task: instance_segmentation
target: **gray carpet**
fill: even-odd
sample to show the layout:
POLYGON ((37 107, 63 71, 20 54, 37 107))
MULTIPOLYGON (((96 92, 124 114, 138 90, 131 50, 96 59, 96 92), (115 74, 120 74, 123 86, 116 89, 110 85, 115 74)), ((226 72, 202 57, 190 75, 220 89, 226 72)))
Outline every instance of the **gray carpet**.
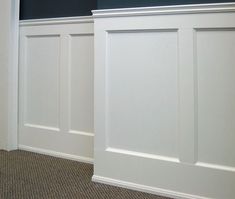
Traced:
POLYGON ((0 151, 0 199, 166 199, 168 198, 153 195, 125 189, 91 182, 91 179, 93 171, 93 165, 82 163, 38 154, 19 150, 11 152, 0 151))

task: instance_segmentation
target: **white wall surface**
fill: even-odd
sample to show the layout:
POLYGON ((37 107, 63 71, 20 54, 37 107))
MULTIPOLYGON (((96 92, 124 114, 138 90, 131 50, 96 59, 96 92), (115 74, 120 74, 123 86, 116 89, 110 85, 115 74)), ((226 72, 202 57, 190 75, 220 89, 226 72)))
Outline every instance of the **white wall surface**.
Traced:
POLYGON ((6 145, 8 126, 8 114, 7 110, 8 104, 8 76, 9 56, 9 41, 10 21, 10 1, 6 0, 2 0, 0 4, 0 23, 1 27, 0 36, 0 84, 0 134, 0 149, 6 148, 7 143, 6 145))
POLYGON ((80 17, 76 18, 33 20, 22 21, 20 29, 20 105, 19 132, 19 147, 23 149, 86 162, 93 162, 93 87, 94 60, 93 21, 91 17, 80 17))
POLYGON ((2 0, 0 3, 0 24, 1 28, 0 35, 0 149, 6 149, 8 150, 17 148, 17 109, 18 99, 17 95, 18 73, 18 32, 19 10, 19 0, 2 0))
POLYGON ((146 8, 108 10, 94 11, 95 23, 95 158, 94 162, 95 168, 93 180, 96 181, 178 198, 220 198, 233 199, 235 195, 235 102, 235 63, 234 59, 235 51, 235 4, 215 4, 213 5, 198 5, 146 8))

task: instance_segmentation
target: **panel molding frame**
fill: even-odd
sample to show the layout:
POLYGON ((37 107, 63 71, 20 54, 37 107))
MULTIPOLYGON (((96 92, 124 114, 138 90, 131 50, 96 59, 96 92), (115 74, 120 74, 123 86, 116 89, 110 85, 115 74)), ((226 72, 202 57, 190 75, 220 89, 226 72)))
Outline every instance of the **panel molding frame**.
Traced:
POLYGON ((26 123, 24 125, 25 127, 34 128, 45 130, 54 131, 59 132, 60 130, 60 128, 46 126, 34 124, 30 124, 26 123))
POLYGON ((196 146, 195 151, 195 166, 197 166, 212 169, 231 172, 234 173, 235 173, 235 165, 233 166, 215 163, 204 161, 200 161, 198 157, 198 140, 199 131, 198 130, 199 124, 198 120, 199 116, 198 112, 199 106, 198 100, 199 98, 198 77, 198 68, 197 57, 198 59, 197 50, 197 44, 198 38, 197 33, 202 32, 210 32, 231 31, 235 31, 235 24, 234 26, 222 27, 207 27, 193 28, 194 34, 193 40, 194 44, 193 46, 194 48, 194 86, 195 84, 194 90, 195 98, 194 96, 195 102, 194 106, 195 110, 194 116, 195 120, 195 142, 196 146))
MULTIPOLYGON (((110 29, 105 29, 105 67, 104 65, 105 76, 104 80, 106 85, 104 90, 105 94, 105 99, 104 114, 105 122, 104 120, 105 125, 104 129, 105 133, 105 150, 106 152, 110 152, 133 156, 137 157, 146 158, 156 159, 161 160, 173 162, 179 162, 180 156, 179 150, 178 149, 175 158, 172 154, 172 156, 158 154, 154 154, 146 152, 128 150, 120 148, 113 147, 109 145, 110 141, 110 136, 108 132, 109 116, 108 111, 109 113, 109 107, 108 103, 109 99, 108 94, 109 96, 108 73, 110 51, 109 46, 110 48, 110 41, 111 41, 109 37, 113 34, 133 34, 146 33, 144 34, 153 33, 163 33, 161 34, 168 33, 175 33, 176 35, 176 49, 178 49, 178 33, 179 29, 177 28, 148 28, 144 29, 140 28, 117 29, 110 29)), ((177 124, 176 137, 177 138, 179 133, 179 124, 177 124)), ((177 105, 177 115, 180 115, 179 110, 179 102, 177 105)), ((176 148, 179 148, 179 142, 176 138, 176 144, 176 148)), ((178 78, 180 78, 176 74, 177 83, 179 84, 178 78)), ((179 66, 178 62, 176 65, 177 71, 179 67, 179 66)), ((179 56, 177 52, 177 60, 179 60, 179 56)), ((179 92, 178 86, 177 86, 177 95, 179 92)))
POLYGON ((60 95, 59 97, 60 91, 60 84, 59 86, 60 78, 62 61, 60 59, 64 56, 61 56, 61 49, 62 51, 61 44, 61 38, 60 34, 51 33, 53 34, 44 33, 46 34, 29 34, 22 36, 22 42, 21 40, 22 45, 21 52, 24 56, 21 61, 20 66, 24 68, 20 72, 20 76, 23 80, 23 82, 21 86, 22 87, 20 95, 20 101, 23 100, 22 104, 23 110, 22 114, 21 112, 19 113, 20 117, 19 119, 21 124, 22 123, 26 126, 34 127, 35 128, 37 127, 41 129, 47 129, 52 130, 59 131, 61 127, 60 126, 60 111, 60 95), (57 109, 59 114, 57 115, 58 125, 57 127, 46 126, 38 124, 30 124, 27 120, 27 106, 28 100, 27 102, 28 91, 28 87, 26 82, 26 78, 28 74, 28 68, 27 63, 28 53, 27 49, 28 45, 28 39, 37 38, 46 38, 48 37, 50 38, 57 37, 59 41, 59 48, 60 46, 59 53, 60 57, 59 58, 58 63, 59 61, 57 78, 58 83, 57 87, 58 91, 58 96, 57 94, 58 101, 58 105, 57 109))
POLYGON ((123 154, 124 155, 136 156, 137 157, 153 159, 167 161, 171 162, 180 163, 179 158, 171 157, 160 155, 153 154, 140 152, 133 151, 122 149, 115 148, 111 147, 110 147, 106 148, 106 150, 107 152, 123 154))
MULTIPOLYGON (((72 94, 71 87, 71 80, 72 62, 71 48, 72 46, 72 37, 79 37, 90 36, 94 37, 94 33, 88 32, 86 33, 72 33, 67 35, 67 39, 68 51, 67 63, 68 67, 68 76, 67 74, 68 80, 68 92, 67 90, 68 96, 68 114, 68 121, 69 119, 67 130, 68 128, 68 132, 73 134, 89 136, 90 137, 94 137, 94 133, 93 132, 81 131, 76 130, 70 127, 72 126, 71 122, 71 98, 72 94)), ((89 18, 91 18, 90 16, 89 18)))
POLYGON ((70 130, 69 129, 69 133, 80 135, 92 137, 94 137, 94 133, 82 131, 70 130))
POLYGON ((213 164, 211 163, 201 162, 199 161, 194 165, 198 166, 208 168, 220 170, 224 171, 235 172, 235 167, 228 166, 224 165, 213 164))

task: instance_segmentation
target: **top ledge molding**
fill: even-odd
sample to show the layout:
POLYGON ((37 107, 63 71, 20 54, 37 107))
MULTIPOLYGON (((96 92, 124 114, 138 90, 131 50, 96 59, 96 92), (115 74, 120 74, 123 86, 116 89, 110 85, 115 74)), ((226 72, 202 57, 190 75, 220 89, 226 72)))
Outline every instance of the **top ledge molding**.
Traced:
POLYGON ((80 16, 78 17, 64 17, 52 18, 38 19, 20 20, 20 26, 29 26, 46 25, 54 25, 67 24, 71 24, 88 23, 93 23, 93 17, 91 16, 80 16))
POLYGON ((95 18, 118 17, 139 16, 162 15, 181 14, 189 14, 210 13, 231 12, 235 12, 235 2, 231 2, 233 3, 226 3, 206 4, 193 4, 185 5, 167 6, 147 7, 126 8, 120 9, 112 9, 94 10, 92 11, 94 19, 95 18))

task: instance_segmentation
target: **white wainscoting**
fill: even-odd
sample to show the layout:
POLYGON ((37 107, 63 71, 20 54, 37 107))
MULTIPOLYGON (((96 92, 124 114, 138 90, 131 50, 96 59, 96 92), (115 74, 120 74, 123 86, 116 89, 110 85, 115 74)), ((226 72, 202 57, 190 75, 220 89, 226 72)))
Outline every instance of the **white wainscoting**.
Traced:
POLYGON ((93 124, 93 98, 94 48, 93 21, 91 17, 77 17, 79 18, 50 19, 21 21, 20 26, 20 95, 19 149, 22 149, 86 162, 93 163, 93 139, 94 135, 93 124))
POLYGON ((93 11, 95 23, 95 165, 93 180, 96 181, 178 198, 212 198, 235 199, 235 71, 235 3, 227 4, 217 4, 140 8, 105 10, 93 11))

